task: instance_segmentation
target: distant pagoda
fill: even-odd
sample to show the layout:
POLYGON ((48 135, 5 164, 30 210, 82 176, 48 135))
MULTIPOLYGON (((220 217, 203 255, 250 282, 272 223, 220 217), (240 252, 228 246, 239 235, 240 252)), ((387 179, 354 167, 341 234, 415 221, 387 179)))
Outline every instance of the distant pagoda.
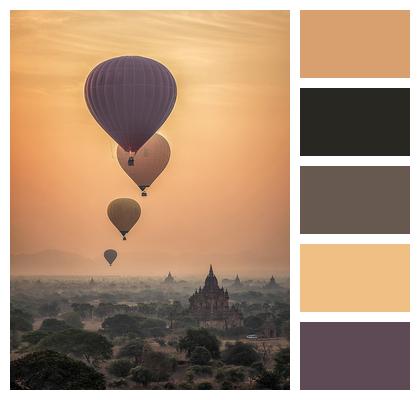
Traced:
POLYGON ((197 320, 200 327, 220 329, 223 330, 243 326, 243 321, 242 314, 233 306, 229 308, 229 295, 227 290, 219 287, 217 278, 214 274, 212 265, 210 265, 209 273, 205 280, 204 287, 197 290, 195 292, 189 299, 190 307, 190 312, 197 320))
POLYGON ((89 285, 95 285, 95 282, 92 276, 89 282, 89 285))
POLYGON ((174 284, 175 282, 175 280, 171 274, 171 272, 169 272, 167 276, 164 280, 163 283, 166 284, 174 284))
POLYGON ((266 289, 275 289, 279 288, 279 286, 275 280, 274 276, 272 276, 269 281, 264 287, 266 289))
POLYGON ((238 275, 239 274, 237 274, 233 284, 232 284, 231 288, 233 288, 238 289, 243 287, 243 284, 242 284, 238 275))

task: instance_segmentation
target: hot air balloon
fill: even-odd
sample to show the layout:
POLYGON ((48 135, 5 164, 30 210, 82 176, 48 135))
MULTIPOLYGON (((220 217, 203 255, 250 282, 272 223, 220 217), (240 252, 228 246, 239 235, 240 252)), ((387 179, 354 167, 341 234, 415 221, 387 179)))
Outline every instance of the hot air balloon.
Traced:
POLYGON ((126 240, 126 235, 132 228, 136 223, 140 217, 141 211, 139 204, 135 200, 128 198, 119 198, 112 201, 108 206, 107 213, 109 218, 112 223, 120 232, 124 240, 126 240))
POLYGON ((147 196, 146 188, 150 186, 165 168, 169 161, 170 155, 170 148, 166 139, 161 135, 156 133, 144 144, 136 154, 134 158, 135 162, 135 166, 128 166, 127 162, 130 155, 122 147, 118 146, 117 153, 118 162, 122 168, 133 181, 138 185, 142 192, 142 196, 147 196))
POLYGON ((86 80, 84 93, 86 102, 89 110, 98 123, 125 151, 131 153, 127 164, 134 165, 134 155, 162 125, 168 117, 175 104, 177 91, 175 79, 167 68, 158 62, 148 58, 136 56, 123 56, 104 61, 98 65, 91 71, 86 80))
POLYGON ((104 257, 109 264, 109 266, 112 266, 112 264, 115 260, 117 257, 117 253, 115 250, 111 249, 106 249, 104 253, 104 257))

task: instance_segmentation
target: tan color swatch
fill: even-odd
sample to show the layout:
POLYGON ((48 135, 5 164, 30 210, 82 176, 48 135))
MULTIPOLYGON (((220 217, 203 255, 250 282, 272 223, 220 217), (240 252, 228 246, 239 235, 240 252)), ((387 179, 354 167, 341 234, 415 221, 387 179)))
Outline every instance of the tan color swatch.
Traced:
POLYGON ((401 78, 410 76, 410 11, 387 10, 375 11, 347 11, 301 11, 300 15, 301 69, 301 78, 317 77, 321 78, 346 77, 396 77, 401 78))
POLYGON ((366 245, 334 245, 306 244, 300 246, 301 306, 301 312, 410 312, 410 250, 409 245, 370 244, 366 245))

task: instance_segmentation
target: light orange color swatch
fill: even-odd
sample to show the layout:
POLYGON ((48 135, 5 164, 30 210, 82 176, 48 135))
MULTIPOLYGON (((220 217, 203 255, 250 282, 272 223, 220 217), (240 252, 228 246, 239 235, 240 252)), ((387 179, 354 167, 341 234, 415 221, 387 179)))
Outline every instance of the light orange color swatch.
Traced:
POLYGON ((317 77, 321 78, 346 77, 397 77, 401 78, 410 76, 410 11, 383 10, 379 11, 323 11, 301 11, 300 15, 301 67, 301 78, 317 77))
POLYGON ((301 306, 301 312, 410 312, 410 278, 409 245, 359 245, 318 245, 306 244, 300 246, 301 306))

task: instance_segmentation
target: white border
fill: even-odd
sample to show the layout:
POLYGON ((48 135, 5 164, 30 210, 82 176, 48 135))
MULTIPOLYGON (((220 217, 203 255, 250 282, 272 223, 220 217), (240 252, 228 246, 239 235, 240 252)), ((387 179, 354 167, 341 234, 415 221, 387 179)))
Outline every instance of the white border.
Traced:
MULTIPOLYGON (((291 78, 290 82, 291 104, 291 197, 291 356, 291 371, 292 387, 290 392, 264 391, 264 397, 275 399, 279 396, 287 398, 307 397, 316 399, 335 398, 349 399, 354 397, 386 399, 419 397, 418 383, 420 374, 418 336, 419 307, 418 280, 419 275, 416 271, 419 265, 418 248, 418 207, 411 207, 411 235, 402 235, 401 240, 394 243, 411 243, 411 313, 394 314, 348 313, 310 313, 299 313, 299 243, 332 243, 330 235, 299 235, 299 165, 313 165, 314 160, 306 160, 299 156, 299 87, 348 87, 355 85, 361 87, 411 87, 411 156, 409 160, 402 158, 399 162, 383 158, 384 165, 411 165, 411 204, 419 204, 417 161, 419 128, 418 115, 420 109, 417 74, 418 70, 417 58, 419 18, 417 0, 360 0, 346 1, 332 0, 328 1, 304 0, 289 1, 273 0, 224 0, 178 1, 162 0, 146 1, 124 0, 115 1, 97 0, 5 0, 0 2, 0 40, 1 46, 0 81, 1 93, 0 122, 1 126, 0 169, 1 194, 0 199, 0 243, 1 265, 4 275, 0 281, 1 286, 3 319, 6 323, 9 313, 9 253, 10 249, 9 212, 10 141, 9 98, 9 63, 10 59, 9 14, 10 9, 51 9, 104 10, 108 9, 129 10, 135 9, 154 10, 178 9, 191 10, 245 9, 254 10, 291 10, 291 78), (411 320, 411 377, 411 391, 323 391, 299 391, 299 320, 317 320, 362 320, 370 318, 387 321, 394 320, 411 320), (326 79, 299 78, 299 9, 411 9, 411 79, 344 79, 338 78, 326 79)), ((8 397, 54 398, 58 395, 52 391, 9 392, 8 364, 9 356, 9 329, 2 329, 1 334, 2 389, 8 397)), ((163 398, 170 395, 175 399, 195 398, 199 394, 186 391, 158 392, 140 391, 125 391, 123 395, 130 399, 139 396, 146 398, 163 398)), ((354 243, 386 243, 385 236, 351 235, 354 243)), ((226 398, 236 395, 232 392, 203 391, 198 396, 209 399, 217 395, 226 398)), ((101 391, 98 395, 108 399, 119 395, 119 391, 101 391)), ((339 165, 360 165, 378 161, 364 159, 339 165)), ((240 395, 249 400, 257 395, 255 391, 243 391, 240 395)), ((70 399, 75 393, 61 391, 60 396, 70 399)), ((95 394, 78 391, 76 396, 87 397, 95 394)), ((333 165, 324 157, 318 165, 333 165)), ((346 235, 341 235, 340 239, 347 240, 346 235)))

